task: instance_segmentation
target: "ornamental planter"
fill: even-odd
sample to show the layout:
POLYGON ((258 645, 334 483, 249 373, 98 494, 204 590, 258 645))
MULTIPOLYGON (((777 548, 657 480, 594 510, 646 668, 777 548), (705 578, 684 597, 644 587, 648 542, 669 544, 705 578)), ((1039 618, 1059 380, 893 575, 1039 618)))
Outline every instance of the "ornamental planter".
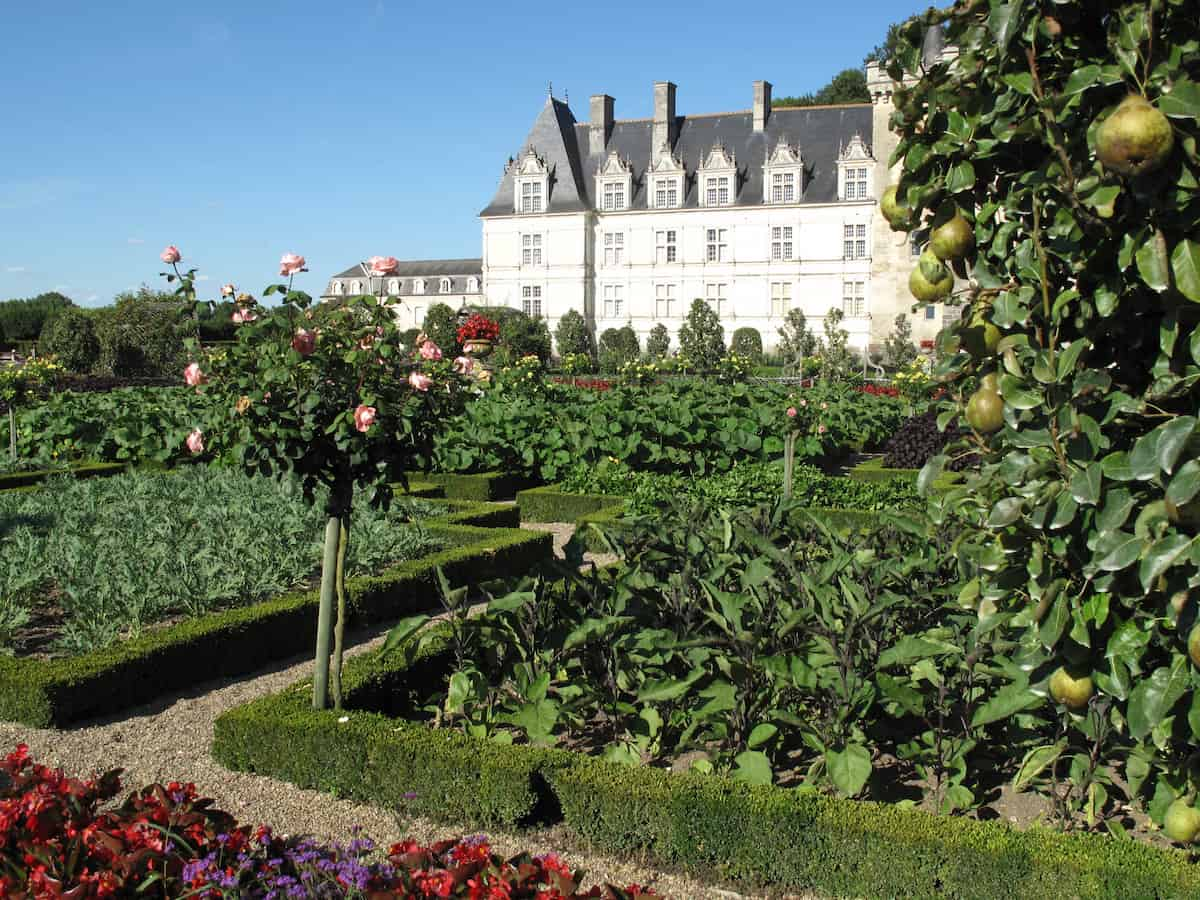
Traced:
POLYGON ((491 340, 470 339, 464 342, 463 347, 464 353, 473 357, 482 358, 487 356, 491 353, 493 345, 491 340))

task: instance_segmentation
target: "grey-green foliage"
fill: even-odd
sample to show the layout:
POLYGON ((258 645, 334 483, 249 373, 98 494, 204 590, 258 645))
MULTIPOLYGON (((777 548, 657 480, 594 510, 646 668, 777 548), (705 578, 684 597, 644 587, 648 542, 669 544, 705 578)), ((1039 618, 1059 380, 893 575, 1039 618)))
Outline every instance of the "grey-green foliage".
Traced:
POLYGON ((804 359, 813 355, 817 345, 817 337, 809 330, 805 314, 801 309, 795 308, 787 313, 784 326, 777 330, 779 339, 776 350, 785 369, 785 374, 801 374, 804 359))
POLYGON ((715 368, 725 354, 724 331, 717 314, 703 298, 695 298, 679 334, 680 351, 695 369, 704 370, 715 368))
POLYGON ((594 359, 596 355, 596 347, 593 335, 582 315, 576 309, 569 309, 564 313, 555 329, 554 335, 557 352, 561 358, 569 354, 584 354, 594 359))
MULTIPOLYGON (((199 466, 167 474, 132 473, 106 479, 53 479, 38 491, 0 493, 0 647, 11 646, 12 631, 32 613, 62 615, 54 650, 75 653, 101 647, 171 616, 191 617, 225 606, 248 604, 308 583, 320 564, 324 502, 305 503, 296 484, 199 466)), ((346 573, 360 575, 427 552, 437 543, 418 523, 405 521, 437 510, 428 504, 399 501, 386 514, 365 506, 356 511, 346 573)))
POLYGON ((895 319, 895 326, 893 331, 884 342, 884 354, 887 364, 897 369, 902 368, 916 358, 918 354, 912 340, 912 328, 905 313, 899 313, 895 319))
POLYGON ((660 322, 652 328, 647 338, 646 347, 646 353, 652 359, 662 359, 666 357, 670 347, 670 336, 666 325, 660 322))

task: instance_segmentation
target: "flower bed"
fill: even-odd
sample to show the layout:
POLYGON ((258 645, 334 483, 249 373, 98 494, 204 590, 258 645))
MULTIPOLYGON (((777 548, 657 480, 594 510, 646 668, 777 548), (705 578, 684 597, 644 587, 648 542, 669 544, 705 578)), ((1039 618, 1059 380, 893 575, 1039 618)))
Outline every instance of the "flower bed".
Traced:
MULTIPOLYGON (((319 597, 317 590, 296 590, 247 606, 207 614, 181 623, 151 630, 133 639, 70 658, 49 659, 0 657, 0 718, 41 726, 60 726, 145 702, 162 693, 214 678, 246 673, 270 661, 311 649, 319 597)), ((439 566, 453 582, 519 573, 553 553, 550 535, 517 530, 431 522, 425 527, 446 549, 388 568, 380 574, 347 579, 347 600, 355 622, 361 624, 391 619, 427 607, 435 596, 439 566)), ((492 512, 462 510, 469 515, 492 512)))

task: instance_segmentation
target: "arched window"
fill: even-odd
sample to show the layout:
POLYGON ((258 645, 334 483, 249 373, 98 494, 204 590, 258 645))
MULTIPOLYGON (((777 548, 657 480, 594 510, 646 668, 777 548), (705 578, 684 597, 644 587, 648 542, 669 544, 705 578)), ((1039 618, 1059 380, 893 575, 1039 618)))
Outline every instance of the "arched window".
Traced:
POLYGON ((451 287, 451 279, 447 278, 442 278, 440 281, 440 293, 450 293, 452 288, 451 287))
POLYGON ((469 277, 467 283, 467 292, 473 293, 479 291, 478 280, 474 277, 469 277))
POLYGON ((344 287, 342 282, 336 280, 332 282, 332 294, 337 295, 342 295, 344 287))
POLYGON ((362 283, 356 279, 351 286, 351 291, 353 295, 358 295, 362 293, 362 283))
POLYGON ((425 294, 425 283, 424 279, 419 279, 419 278, 413 281, 413 290, 414 294, 425 294))
POLYGON ((400 282, 396 279, 391 279, 388 284, 388 294, 397 295, 400 293, 400 282))

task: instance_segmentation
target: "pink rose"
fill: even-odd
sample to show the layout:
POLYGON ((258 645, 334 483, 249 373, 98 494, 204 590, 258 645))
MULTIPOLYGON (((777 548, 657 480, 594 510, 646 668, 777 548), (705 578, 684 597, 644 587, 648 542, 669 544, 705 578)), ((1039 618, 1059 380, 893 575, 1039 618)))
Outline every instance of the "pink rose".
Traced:
POLYGON ((819 434, 825 434, 828 429, 823 424, 819 424, 817 430, 819 434))
POLYGON ((207 379, 197 362, 192 362, 185 368, 184 373, 185 383, 191 387, 196 387, 205 383, 207 379))
POLYGON ((471 357, 465 356, 459 356, 454 360, 453 367, 454 371, 464 375, 470 374, 474 366, 474 361, 471 357))
POLYGON ((198 429, 194 429, 188 436, 185 443, 189 451, 194 455, 198 455, 204 451, 204 440, 202 431, 198 429))
POLYGON ((438 346, 430 340, 426 340, 420 347, 419 353, 422 358, 426 360, 442 360, 442 352, 438 346))
POLYGON ((380 276, 390 274, 394 272, 398 266, 398 260, 393 257, 372 256, 367 261, 371 274, 380 276))
POLYGON ((797 417, 797 411, 795 407, 789 407, 786 411, 787 416, 793 418, 797 417))
POLYGON ((801 399, 799 402, 799 406, 803 407, 807 407, 808 403, 809 402, 805 399, 801 399))
POLYGON ((302 356, 307 356, 312 354, 315 349, 316 335, 311 331, 301 328, 296 331, 291 344, 293 348, 302 356))
POLYGON ((233 313, 231 317, 232 321, 236 324, 240 324, 253 322, 258 318, 256 314, 247 309, 248 310, 238 310, 233 313))
POLYGON ((418 391, 424 392, 429 390, 433 383, 433 379, 427 375, 414 371, 409 376, 408 380, 412 388, 418 391))
POLYGON ((360 405, 355 409, 354 416, 355 426, 358 431, 363 432, 368 431, 374 422, 376 417, 376 408, 364 405, 360 405))
POLYGON ((280 262, 280 276, 290 276, 300 272, 307 271, 305 258, 296 254, 288 253, 283 255, 280 262))
POLYGON ((179 262, 182 258, 179 249, 174 245, 169 245, 164 249, 160 255, 160 259, 167 264, 174 264, 179 262))
POLYGON ((235 295, 235 287, 231 282, 226 284, 221 287, 221 295, 224 297, 230 297, 235 295))

